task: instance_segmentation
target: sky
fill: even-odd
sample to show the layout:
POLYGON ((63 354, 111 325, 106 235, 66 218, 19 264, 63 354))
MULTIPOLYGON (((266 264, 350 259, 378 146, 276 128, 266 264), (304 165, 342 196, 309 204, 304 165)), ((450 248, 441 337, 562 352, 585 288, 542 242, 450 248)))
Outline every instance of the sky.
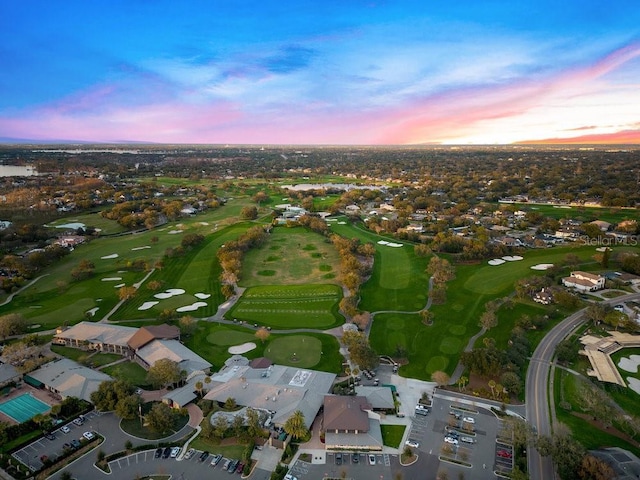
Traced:
POLYGON ((640 9, 636 0, 528 0, 458 0, 454 2, 395 0, 248 1, 83 0, 47 1, 0 1, 0 142, 131 142, 205 144, 469 144, 550 143, 640 143, 640 9))

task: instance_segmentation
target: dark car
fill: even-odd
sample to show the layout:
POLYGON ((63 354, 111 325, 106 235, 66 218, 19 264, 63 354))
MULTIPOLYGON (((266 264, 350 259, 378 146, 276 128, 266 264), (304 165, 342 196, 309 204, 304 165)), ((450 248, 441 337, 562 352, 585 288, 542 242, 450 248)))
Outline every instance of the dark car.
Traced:
POLYGON ((234 473, 237 466, 239 462, 238 460, 232 460, 228 468, 228 472, 230 473, 234 473))
POLYGON ((81 447, 81 443, 77 439, 73 439, 72 441, 71 439, 71 445, 76 449, 81 447))
POLYGON ((355 453, 353 453, 352 456, 352 463, 359 463, 359 454, 355 453))
POLYGON ((236 473, 242 473, 244 468, 244 464, 245 463, 239 462, 235 470, 236 473))
POLYGON ((163 449, 161 448, 157 448, 154 455, 154 458, 159 458, 161 457, 163 453, 163 449))
POLYGON ((165 447, 163 451, 162 458, 166 459, 169 458, 169 457, 171 453, 171 447, 165 447))
POLYGON ((64 443, 63 448, 64 450, 68 450, 72 449, 72 446, 68 443, 64 443))
POLYGON ((336 465, 341 465, 342 463, 342 454, 340 453, 336 453, 335 456, 335 461, 336 465))
POLYGON ((49 440, 55 440, 55 438, 56 438, 54 434, 47 432, 49 433, 45 433, 45 438, 47 438, 49 440))
POLYGON ((208 451, 204 451, 200 454, 199 459, 199 461, 202 462, 204 462, 207 458, 209 456, 209 452, 208 451))

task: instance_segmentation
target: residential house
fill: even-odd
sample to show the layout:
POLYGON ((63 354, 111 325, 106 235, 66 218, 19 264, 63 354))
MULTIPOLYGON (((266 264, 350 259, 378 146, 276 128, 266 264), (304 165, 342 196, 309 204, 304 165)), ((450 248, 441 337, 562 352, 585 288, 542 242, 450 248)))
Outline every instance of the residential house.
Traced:
POLYGON ((570 276, 562 279, 563 285, 574 288, 580 291, 596 291, 604 288, 605 284, 605 277, 600 275, 581 271, 573 271, 570 276))
POLYGON ((553 295, 549 291, 544 288, 541 291, 537 292, 533 295, 533 300, 538 303, 545 305, 550 305, 553 301, 553 295))

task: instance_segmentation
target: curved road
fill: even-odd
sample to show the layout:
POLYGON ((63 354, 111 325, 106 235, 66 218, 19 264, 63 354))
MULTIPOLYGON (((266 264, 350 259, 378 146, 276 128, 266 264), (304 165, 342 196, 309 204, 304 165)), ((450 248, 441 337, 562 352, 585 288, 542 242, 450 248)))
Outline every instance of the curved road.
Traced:
MULTIPOLYGON (((544 337, 535 350, 531 358, 527 372, 525 388, 526 410, 526 416, 528 423, 537 428, 539 435, 551 436, 552 431, 550 417, 549 381, 550 369, 557 345, 585 321, 584 313, 586 308, 571 315, 557 325, 544 337)), ((547 480, 555 478, 555 473, 551 457, 542 457, 532 446, 528 451, 528 464, 529 476, 531 480, 547 480)), ((606 300, 601 303, 607 304, 617 303, 640 299, 640 293, 635 293, 606 300)))

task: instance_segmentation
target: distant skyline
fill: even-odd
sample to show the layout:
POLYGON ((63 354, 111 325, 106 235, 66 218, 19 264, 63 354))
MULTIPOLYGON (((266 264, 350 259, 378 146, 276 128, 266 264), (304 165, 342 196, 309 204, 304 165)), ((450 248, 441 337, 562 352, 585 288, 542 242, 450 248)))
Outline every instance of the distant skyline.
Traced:
POLYGON ((147 0, 34 2, 3 2, 0 6, 0 141, 124 143, 128 142, 230 144, 489 144, 528 143, 640 143, 640 10, 637 0, 578 0, 548 1, 461 0, 450 2, 389 0, 305 1, 151 1, 147 0))

